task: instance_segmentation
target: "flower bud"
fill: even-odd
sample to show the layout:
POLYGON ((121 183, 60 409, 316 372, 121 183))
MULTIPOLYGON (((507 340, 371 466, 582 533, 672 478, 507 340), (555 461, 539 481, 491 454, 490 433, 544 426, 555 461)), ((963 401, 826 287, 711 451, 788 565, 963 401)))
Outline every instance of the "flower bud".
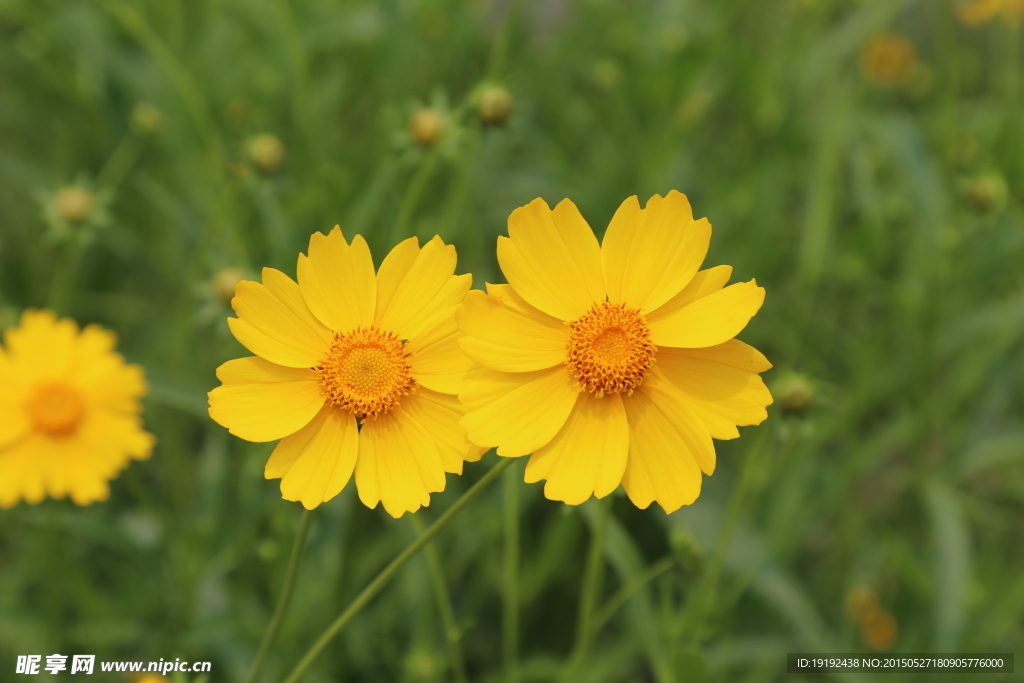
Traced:
POLYGON ((257 136, 250 141, 248 150, 250 159, 261 172, 271 174, 279 170, 284 161, 285 151, 283 143, 274 135, 266 133, 257 136))
POLYGON ((229 304, 235 293, 235 288, 238 283, 245 279, 245 275, 240 269, 232 267, 228 267, 220 270, 212 278, 211 285, 215 295, 222 301, 229 304))
POLYGON ((150 102, 140 101, 133 107, 131 115, 131 124, 133 129, 140 134, 150 135, 155 134, 162 129, 164 122, 164 117, 162 111, 150 102))
POLYGON ((69 223, 76 224, 84 222, 89 216, 94 206, 93 196, 89 191, 77 185, 70 185, 62 188, 55 195, 53 201, 55 211, 58 217, 69 223))
POLYGON ((975 176, 968 180, 966 187, 967 198, 974 207, 981 211, 986 211, 992 209, 1000 209, 1005 206, 1008 195, 1008 189, 1005 179, 997 172, 991 171, 975 176))
POLYGON ((784 413, 799 415, 804 413, 813 402, 815 395, 815 387, 809 378, 802 374, 790 372, 783 375, 775 382, 772 393, 777 399, 784 413))
POLYGON ((409 131, 414 141, 423 147, 427 147, 437 142, 443 132, 444 124, 440 112, 433 108, 426 107, 416 110, 409 120, 409 131))
POLYGON ((480 90, 477 105, 479 117, 487 125, 501 125, 506 121, 512 109, 513 103, 512 97, 508 90, 500 86, 494 85, 489 85, 480 90))
POLYGON ((881 88, 905 87, 911 84, 919 70, 916 52, 913 45, 904 37, 895 33, 881 33, 870 40, 862 49, 860 57, 860 65, 863 75, 871 84, 881 88))

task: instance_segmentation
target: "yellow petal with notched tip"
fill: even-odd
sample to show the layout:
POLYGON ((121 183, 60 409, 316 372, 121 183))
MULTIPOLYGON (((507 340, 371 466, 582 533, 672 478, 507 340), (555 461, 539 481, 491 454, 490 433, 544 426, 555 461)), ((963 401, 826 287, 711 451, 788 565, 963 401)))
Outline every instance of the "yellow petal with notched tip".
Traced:
POLYGON ((235 435, 250 441, 262 442, 275 440, 296 432, 307 424, 326 401, 314 370, 282 367, 258 357, 247 357, 226 362, 218 370, 218 377, 224 384, 208 393, 210 405, 209 413, 212 418, 235 435))
POLYGON ((307 256, 300 254, 297 267, 298 283, 304 301, 315 316, 326 326, 336 332, 347 332, 358 327, 367 327, 373 323, 376 300, 376 278, 372 258, 367 244, 361 235, 357 235, 349 245, 340 229, 337 225, 326 237, 318 232, 311 235, 307 256))
POLYGON ((512 212, 508 221, 509 237, 498 237, 498 260, 505 277, 519 295, 536 308, 562 320, 573 320, 581 316, 597 302, 605 299, 605 290, 601 269, 601 251, 595 236, 572 202, 564 199, 553 212, 543 200, 538 199, 512 212))
POLYGON ((748 282, 738 283, 712 293, 688 304, 671 313, 648 320, 652 341, 659 346, 690 348, 700 348, 718 345, 736 336, 763 305, 765 290, 757 286, 755 279, 748 282))
POLYGON ((584 502, 593 495, 602 498, 614 491, 620 483, 626 466, 629 447, 629 427, 620 394, 612 394, 599 399, 588 393, 583 393, 579 397, 564 426, 546 445, 536 450, 528 462, 524 480, 529 483, 547 479, 544 491, 546 498, 575 505, 584 502))
POLYGON ((711 236, 711 226, 705 218, 694 222, 690 205, 685 195, 673 190, 664 199, 659 195, 652 196, 642 211, 635 196, 624 201, 610 223, 601 247, 602 264, 610 302, 624 303, 646 314, 662 305, 682 290, 697 272, 707 253, 711 236))

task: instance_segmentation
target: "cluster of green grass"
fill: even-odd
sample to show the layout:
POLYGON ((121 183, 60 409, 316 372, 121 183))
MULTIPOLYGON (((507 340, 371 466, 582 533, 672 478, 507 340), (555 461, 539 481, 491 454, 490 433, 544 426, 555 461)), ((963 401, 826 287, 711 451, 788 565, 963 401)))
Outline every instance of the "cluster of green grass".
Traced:
MULTIPOLYGON (((726 263, 768 288, 766 305, 741 336, 769 356, 777 401, 767 422, 718 447, 719 467, 695 504, 670 516, 614 498, 603 545, 595 643, 571 676, 578 681, 782 681, 786 651, 871 651, 844 606, 850 593, 868 587, 899 627, 891 651, 1024 652, 1024 420, 1024 210, 1024 150, 1020 31, 1000 21, 965 29, 945 0, 508 1, 148 0, 0 0, 0 327, 14 324, 22 308, 43 307, 117 331, 121 353, 145 367, 151 385, 144 420, 159 442, 152 458, 123 472, 108 502, 81 509, 59 500, 0 513, 0 677, 9 681, 17 654, 94 653, 105 659, 183 658, 214 661, 214 681, 243 680, 278 597, 301 510, 261 476, 271 445, 241 442, 207 418, 205 397, 219 362, 245 354, 226 329, 230 309, 213 283, 229 267, 255 277, 265 265, 293 273, 311 232, 335 225, 366 237, 378 262, 399 237, 439 235, 458 246, 460 272, 474 272, 476 286, 501 280, 493 249, 510 211, 540 195, 551 204, 570 196, 600 234, 621 199, 679 189, 715 228, 708 265, 726 263), (857 67, 863 44, 884 30, 902 33, 918 52, 914 82, 906 87, 873 87, 857 67), (490 82, 512 92, 513 114, 500 126, 480 122, 477 95, 490 82), (56 192, 78 183, 94 197, 87 219, 68 223, 52 206, 56 192), (416 145, 406 124, 425 105, 441 112, 444 132, 432 146, 416 145), (284 145, 280 164, 253 156, 253 139, 268 133, 284 145)), ((521 481, 522 461, 510 480, 486 492, 435 541, 468 680, 557 681, 576 638, 582 575, 602 506, 566 507, 521 481), (518 498, 519 557, 508 554, 509 498, 518 498)), ((418 533, 412 522, 361 506, 352 486, 317 510, 291 610, 265 668, 266 681, 279 680, 356 593, 418 533)), ((306 681, 456 681, 429 567, 420 556, 326 649, 306 681)), ((430 523, 497 460, 489 453, 415 516, 430 523)), ((908 674, 871 680, 925 680, 908 674)))

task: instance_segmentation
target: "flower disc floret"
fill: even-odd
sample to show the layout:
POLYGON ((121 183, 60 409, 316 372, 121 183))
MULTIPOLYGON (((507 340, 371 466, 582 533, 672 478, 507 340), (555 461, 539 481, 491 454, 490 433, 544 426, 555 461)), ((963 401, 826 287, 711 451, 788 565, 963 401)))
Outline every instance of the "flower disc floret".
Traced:
POLYGON ((637 308, 631 308, 624 304, 599 302, 578 319, 569 323, 570 337, 566 362, 581 387, 600 398, 607 394, 626 392, 630 394, 643 383, 653 364, 657 348, 652 342, 649 328, 644 317, 637 308))
POLYGON ((410 353, 396 334, 372 326, 367 328, 358 328, 348 334, 336 333, 328 352, 316 368, 317 377, 327 400, 334 405, 350 412, 360 418, 374 418, 398 405, 402 397, 411 393, 416 385, 410 361, 410 353))
POLYGON ((82 421, 84 414, 83 400, 78 392, 62 383, 45 384, 38 388, 28 401, 27 408, 36 428, 41 432, 56 437, 65 437, 74 433, 82 421))

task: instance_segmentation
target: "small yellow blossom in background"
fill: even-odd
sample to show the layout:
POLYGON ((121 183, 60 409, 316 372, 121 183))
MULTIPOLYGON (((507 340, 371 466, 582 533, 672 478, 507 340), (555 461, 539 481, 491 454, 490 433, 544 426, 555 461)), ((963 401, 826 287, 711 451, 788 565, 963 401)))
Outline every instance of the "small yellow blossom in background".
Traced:
POLYGON ((71 319, 59 319, 50 311, 24 311, 19 327, 6 329, 0 353, 0 437, 0 507, 10 508, 22 500, 35 505, 47 496, 58 498, 68 496, 79 506, 108 498, 110 481, 133 459, 147 459, 155 439, 142 429, 139 400, 147 391, 141 366, 126 363, 114 350, 116 335, 93 324, 81 330, 71 319))
POLYGON ((444 131, 444 122, 440 112, 435 107, 424 107, 415 111, 409 119, 409 132, 413 140, 421 146, 428 147, 437 142, 440 138, 444 131))
POLYGON ((737 426, 762 423, 772 398, 758 374, 772 367, 760 352, 734 338, 760 308, 765 292, 752 281, 724 287, 733 270, 728 265, 698 271, 710 245, 711 227, 706 219, 694 220, 687 197, 673 190, 667 197, 653 196, 642 210, 635 196, 624 201, 612 219, 601 245, 573 203, 566 199, 553 210, 540 198, 511 213, 507 237, 498 237, 497 256, 508 285, 488 285, 488 292, 471 291, 457 313, 464 351, 481 366, 472 371, 461 397, 469 411, 463 421, 471 440, 482 446, 497 446, 499 456, 518 457, 532 453, 525 476, 527 483, 547 479, 544 491, 547 498, 573 504, 612 493, 621 483, 634 504, 645 509, 655 500, 669 513, 696 500, 701 490, 701 472, 712 474, 716 458, 712 439, 738 438, 737 426))
POLYGON ((264 267, 261 282, 239 282, 232 305, 238 317, 227 319, 234 336, 256 356, 227 361, 216 372, 223 385, 209 393, 210 416, 238 437, 257 442, 280 440, 265 468, 266 479, 281 478, 281 496, 311 509, 339 494, 353 474, 361 502, 374 509, 379 501, 394 518, 429 504, 429 494, 445 489, 445 473, 462 473, 463 461, 478 461, 484 450, 469 442, 459 421, 465 412, 457 397, 471 363, 459 349, 455 310, 472 284, 470 274, 455 276, 456 249, 436 237, 421 247, 415 237, 399 243, 384 260, 376 275, 367 242, 358 235, 349 244, 337 226, 328 236, 313 233, 307 255, 298 256, 297 283, 278 270, 264 267))
POLYGON ((1024 15, 1024 0, 971 0, 958 6, 956 12, 958 18, 964 26, 974 27, 986 23, 997 15, 1001 15, 1006 22, 1015 27, 1019 26, 1024 15))
POLYGON ((162 675, 153 673, 148 673, 141 676, 133 677, 128 678, 134 683, 171 683, 170 679, 162 675))
POLYGON ((854 588, 848 595, 845 602, 846 612, 850 619, 859 625, 861 638, 868 646, 877 651, 888 650, 894 641, 898 631, 897 623, 893 615, 879 606, 879 598, 875 590, 868 586, 861 586, 854 588))
POLYGON ((860 56, 860 67, 864 76, 872 85, 882 88, 891 88, 906 87, 912 83, 920 68, 914 47, 906 38, 896 33, 888 32, 877 35, 863 46, 860 56))
POLYGON ((249 157, 255 166, 262 172, 266 174, 272 174, 279 170, 284 162, 285 150, 283 143, 274 135, 266 133, 254 137, 250 142, 248 148, 249 157))

